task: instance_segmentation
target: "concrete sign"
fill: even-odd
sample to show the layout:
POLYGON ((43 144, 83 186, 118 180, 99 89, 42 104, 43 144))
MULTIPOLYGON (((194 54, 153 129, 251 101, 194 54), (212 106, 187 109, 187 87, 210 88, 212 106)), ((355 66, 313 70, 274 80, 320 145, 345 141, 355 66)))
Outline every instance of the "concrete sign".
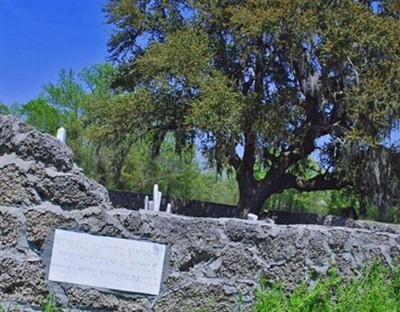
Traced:
POLYGON ((49 280, 98 287, 154 295, 159 295, 164 263, 166 245, 149 242, 116 238, 99 236, 56 229, 55 234, 49 272, 49 280))

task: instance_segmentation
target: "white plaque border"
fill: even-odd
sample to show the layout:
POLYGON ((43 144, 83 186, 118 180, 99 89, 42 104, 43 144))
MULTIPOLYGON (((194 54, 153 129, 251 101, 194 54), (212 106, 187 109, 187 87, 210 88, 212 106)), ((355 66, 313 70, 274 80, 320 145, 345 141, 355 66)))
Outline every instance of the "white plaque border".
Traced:
POLYGON ((162 295, 165 289, 165 282, 169 274, 169 265, 170 251, 169 244, 152 240, 150 239, 139 236, 125 237, 115 237, 99 234, 101 233, 89 233, 79 228, 54 228, 50 233, 47 239, 44 243, 43 246, 42 260, 45 266, 46 277, 50 290, 59 290, 59 286, 63 286, 63 288, 69 288, 77 285, 85 289, 91 289, 89 288, 99 289, 103 292, 110 293, 123 294, 128 297, 140 297, 157 296, 162 295), (157 294, 155 293, 147 293, 145 292, 111 288, 103 286, 94 286, 82 283, 83 284, 72 282, 49 280, 50 275, 51 261, 53 252, 55 237, 57 229, 59 231, 65 231, 78 234, 84 234, 96 237, 119 239, 138 242, 151 243, 164 246, 164 258, 162 266, 161 276, 157 294))

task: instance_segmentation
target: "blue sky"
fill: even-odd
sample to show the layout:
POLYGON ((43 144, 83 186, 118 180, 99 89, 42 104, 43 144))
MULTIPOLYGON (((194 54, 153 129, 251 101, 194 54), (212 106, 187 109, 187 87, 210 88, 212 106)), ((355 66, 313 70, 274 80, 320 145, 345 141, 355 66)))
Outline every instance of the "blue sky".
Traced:
POLYGON ((15 102, 23 104, 30 100, 39 94, 42 86, 48 83, 57 81, 59 72, 63 68, 71 68, 77 72, 83 67, 106 61, 107 55, 107 41, 109 37, 110 29, 104 23, 104 17, 102 11, 102 4, 106 1, 98 0, 0 0, 0 102, 9 105, 15 102))

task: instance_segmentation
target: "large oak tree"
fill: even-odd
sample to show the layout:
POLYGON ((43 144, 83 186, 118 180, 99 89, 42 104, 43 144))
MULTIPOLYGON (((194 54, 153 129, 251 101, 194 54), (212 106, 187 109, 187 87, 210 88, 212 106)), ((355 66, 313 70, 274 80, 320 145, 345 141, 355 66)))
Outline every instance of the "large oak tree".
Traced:
MULTIPOLYGON (((111 58, 119 65, 119 76, 114 86, 131 93, 136 100, 122 102, 118 113, 107 116, 107 122, 124 131, 133 131, 139 128, 151 132, 156 142, 160 142, 167 132, 175 133, 178 147, 199 140, 206 158, 219 169, 229 167, 235 170, 240 193, 238 216, 245 216, 248 212, 259 213, 264 202, 273 194, 292 188, 302 191, 338 189, 348 185, 361 185, 360 190, 369 190, 348 167, 362 155, 371 155, 367 151, 379 148, 398 125, 400 106, 400 1, 310 0, 109 0, 104 9, 108 23, 114 27, 109 46, 111 58), (313 153, 319 160, 319 169, 311 168, 309 159, 313 153), (265 174, 260 176, 260 166, 265 174)), ((391 150, 392 146, 386 142, 385 149, 391 150)))

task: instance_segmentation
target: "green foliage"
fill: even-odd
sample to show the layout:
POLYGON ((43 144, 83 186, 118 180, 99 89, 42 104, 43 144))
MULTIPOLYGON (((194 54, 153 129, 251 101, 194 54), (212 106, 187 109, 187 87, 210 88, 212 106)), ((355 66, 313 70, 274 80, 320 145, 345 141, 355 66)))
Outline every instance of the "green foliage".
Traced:
POLYGON ((35 127, 37 130, 55 135, 57 130, 62 124, 62 112, 61 112, 50 104, 43 94, 31 100, 23 105, 16 103, 12 104, 9 109, 7 107, 6 113, 11 114, 18 117, 22 119, 27 123, 35 127))
POLYGON ((7 105, 0 103, 0 115, 8 115, 10 114, 16 116, 21 116, 22 112, 22 108, 23 106, 17 103, 12 103, 12 104, 7 106, 7 105))
POLYGON ((12 105, 10 109, 11 113, 20 117, 40 131, 46 132, 55 135, 58 128, 62 126, 67 129, 67 144, 74 152, 77 163, 81 165, 89 176, 96 178, 98 177, 96 162, 93 162, 93 155, 98 147, 98 145, 89 143, 92 139, 89 130, 86 117, 89 113, 91 107, 89 104, 96 101, 101 96, 109 94, 111 87, 111 76, 114 68, 109 64, 97 64, 89 68, 85 68, 77 75, 71 70, 61 70, 58 81, 54 83, 50 83, 44 86, 42 93, 36 98, 23 105, 17 104, 12 105))
POLYGON ((0 115, 6 115, 10 113, 9 109, 5 104, 1 103, 0 104, 0 115))
POLYGON ((61 112, 54 107, 49 104, 47 99, 43 97, 38 97, 30 101, 21 107, 21 115, 25 120, 29 124, 33 125, 37 130, 55 135, 58 129, 62 123, 62 116, 61 112))
POLYGON ((307 213, 330 214, 340 214, 339 208, 334 205, 331 199, 332 194, 336 194, 337 191, 327 191, 305 192, 301 192, 294 190, 286 190, 280 194, 275 194, 270 197, 264 204, 263 208, 267 210, 278 211, 301 212, 307 213))
POLYGON ((350 280, 346 281, 337 274, 336 270, 331 268, 326 278, 319 278, 311 285, 306 282, 302 283, 291 293, 287 295, 280 284, 270 284, 264 281, 262 283, 256 294, 257 300, 252 311, 262 312, 266 311, 299 312, 309 312, 313 311, 324 312, 370 311, 377 312, 395 312, 400 310, 400 298, 399 294, 400 288, 400 272, 399 267, 389 268, 376 261, 375 263, 367 267, 360 272, 359 276, 353 276, 350 280))
POLYGON ((63 111, 72 113, 76 117, 80 115, 82 108, 82 101, 85 93, 83 87, 76 81, 75 74, 72 69, 68 70, 62 69, 59 75, 59 79, 56 84, 50 83, 43 88, 49 101, 54 107, 58 108, 63 111))
POLYGON ((56 302, 52 294, 49 294, 44 302, 42 307, 44 312, 60 312, 64 310, 60 307, 58 307, 56 302))
POLYGON ((213 172, 201 171, 195 158, 193 150, 187 150, 180 153, 182 154, 176 154, 174 148, 173 139, 171 138, 161 145, 159 156, 153 159, 149 159, 150 147, 146 142, 141 141, 137 142, 132 146, 123 169, 121 181, 125 189, 146 193, 151 193, 154 184, 158 183, 165 195, 181 198, 223 203, 236 205, 238 197, 237 187, 232 177, 226 175, 219 177, 213 172))
POLYGON ((84 82, 85 89, 89 89, 89 93, 92 95, 102 95, 109 94, 111 90, 111 85, 113 77, 116 71, 113 65, 109 63, 99 63, 92 66, 83 68, 79 75, 80 79, 84 82))

